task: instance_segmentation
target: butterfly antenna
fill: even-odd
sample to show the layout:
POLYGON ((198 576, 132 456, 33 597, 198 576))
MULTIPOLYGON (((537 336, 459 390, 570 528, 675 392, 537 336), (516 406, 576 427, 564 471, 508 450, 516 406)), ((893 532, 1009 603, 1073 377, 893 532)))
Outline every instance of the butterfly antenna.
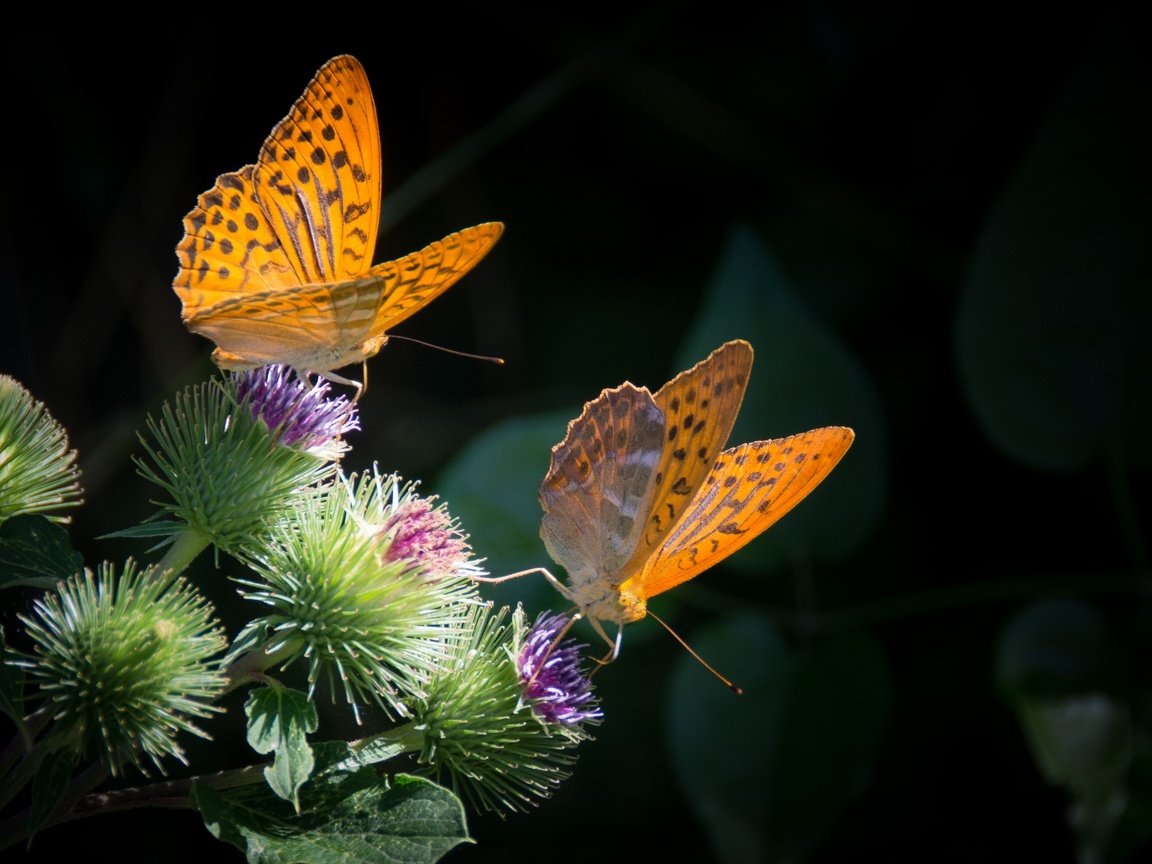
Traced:
POLYGON ((690 655, 706 669, 722 682, 737 695, 743 695, 743 690, 734 684, 703 659, 697 652, 664 621, 649 610, 648 615, 653 618, 671 634, 690 655))
POLYGON ((436 350, 470 359, 474 359, 494 363, 498 365, 503 365, 504 360, 498 357, 474 354, 444 347, 413 338, 389 333, 388 340, 401 340, 416 344, 436 350))

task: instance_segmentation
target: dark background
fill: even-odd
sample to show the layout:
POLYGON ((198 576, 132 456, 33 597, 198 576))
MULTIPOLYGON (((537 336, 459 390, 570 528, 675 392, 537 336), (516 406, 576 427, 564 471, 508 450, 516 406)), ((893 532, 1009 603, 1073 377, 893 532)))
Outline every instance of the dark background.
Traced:
MULTIPOLYGON (((147 555, 143 544, 94 539, 147 517, 153 492, 134 475, 135 431, 178 389, 212 374, 209 342, 184 330, 171 286, 182 218, 217 175, 253 160, 267 134, 330 55, 352 52, 364 63, 377 101, 384 151, 384 215, 376 261, 396 257, 477 221, 503 220, 507 233, 476 271, 396 331, 448 347, 504 357, 499 368, 395 341, 374 360, 348 468, 378 463, 445 495, 494 573, 548 561, 541 545, 525 562, 486 538, 448 494, 455 480, 442 473, 483 430, 521 416, 575 417, 585 400, 626 379, 655 388, 703 354, 694 325, 718 302, 709 291, 736 228, 755 239, 810 322, 848 359, 865 417, 826 412, 813 422, 854 424, 860 437, 831 496, 862 511, 850 546, 758 583, 720 567, 663 607, 698 648, 729 609, 755 610, 795 657, 813 658, 833 639, 863 639, 876 658, 854 703, 835 676, 813 679, 826 728, 787 753, 854 738, 863 704, 872 724, 808 828, 766 837, 759 858, 780 861, 789 842, 803 860, 837 862, 875 853, 889 860, 1075 860, 1066 790, 1045 781, 993 670, 1006 625, 1039 598, 1075 599, 1102 627, 1108 655, 1074 691, 1103 689, 1132 712, 1138 753, 1146 753, 1149 460, 1149 95, 1147 30, 1104 3, 1061 16, 1025 17, 827 2, 785 4, 751 13, 722 5, 677 4, 569 18, 480 6, 469 12, 348 9, 313 20, 178 13, 176 26, 138 20, 142 35, 71 41, 36 27, 3 35, 6 177, 0 188, 0 370, 21 380, 67 429, 80 455, 87 501, 69 530, 88 562, 147 555)), ((596 678, 607 719, 556 796, 529 815, 471 818, 480 845, 452 852, 452 860, 584 860, 638 847, 679 860, 719 860, 690 788, 708 784, 677 767, 675 699, 684 653, 650 621, 630 626, 621 660, 596 678)), ((83 837, 129 860, 238 854, 211 841, 192 813, 147 812, 94 819, 37 837, 32 859, 83 837)), ((718 773, 757 759, 758 745, 727 728, 759 729, 756 709, 709 680, 698 698, 717 707, 718 773)), ((723 313, 758 351, 752 381, 805 380, 804 355, 754 339, 757 307, 723 313)), ((757 769, 755 785, 787 790, 805 771, 786 758, 783 773, 757 769)), ((1128 826, 1113 861, 1149 851, 1140 831, 1128 826)), ((1123 784, 1131 802, 1148 801, 1138 758, 1123 784)), ((767 438, 802 430, 781 422, 739 433, 767 438)), ((531 612, 555 599, 526 586, 522 595, 531 612)), ((778 800, 759 825, 778 825, 778 800)), ((1077 659, 1080 643, 1051 651, 1077 659)), ((525 460, 545 466, 547 446, 525 460)))

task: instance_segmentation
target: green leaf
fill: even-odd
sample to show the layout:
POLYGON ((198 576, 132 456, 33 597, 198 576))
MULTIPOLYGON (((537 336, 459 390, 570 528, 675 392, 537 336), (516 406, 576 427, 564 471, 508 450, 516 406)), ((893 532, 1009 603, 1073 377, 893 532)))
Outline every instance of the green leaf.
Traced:
POLYGON ((825 425, 851 426, 857 434, 853 446, 822 485, 762 537, 728 560, 743 572, 759 572, 797 561, 840 560, 849 556, 870 536, 880 517, 886 493, 886 435, 879 401, 869 376, 854 355, 804 305, 766 247, 750 229, 738 227, 732 231, 705 294, 703 306, 681 348, 677 370, 688 368, 729 339, 746 338, 756 351, 751 379, 728 447, 749 441, 783 437, 825 425))
POLYGON ((1069 821, 1078 836, 1082 860, 1106 860, 1102 853, 1110 844, 1122 818, 1130 818, 1129 807, 1141 805, 1141 784, 1130 783, 1130 772, 1140 748, 1132 707, 1118 695, 1129 692, 1119 672, 1120 649, 1108 619, 1090 604, 1078 600, 1054 599, 1032 603, 1008 623, 1001 637, 996 656, 996 680, 1019 719, 1025 740, 1040 772, 1049 783, 1062 787, 1070 797, 1069 821))
POLYGON ((318 728, 318 719, 315 707, 305 693, 280 686, 272 686, 251 691, 245 705, 245 713, 248 718, 247 739, 250 746, 260 754, 275 753, 273 764, 265 768, 264 774, 270 788, 283 799, 290 801, 299 809, 298 791, 313 772, 315 763, 312 749, 308 743, 307 736, 318 728))
POLYGON ((31 587, 50 589, 61 580, 80 572, 83 566, 82 556, 72 548, 66 530, 41 515, 19 515, 11 518, 0 524, 0 587, 31 587))
POLYGON ((1144 68, 1125 38, 1103 36, 1058 96, 1001 199, 988 216, 972 260, 958 317, 957 346, 960 373, 969 401, 986 436, 1006 454, 1030 466, 1053 471, 1075 470, 1100 459, 1108 449, 1125 439, 1133 456, 1148 466, 1147 430, 1152 414, 1147 388, 1152 374, 1152 174, 1148 154, 1152 149, 1152 91, 1144 68))
POLYGON ((301 793, 302 810, 298 815, 264 787, 252 786, 219 791, 199 782, 193 785, 193 799, 213 835, 241 849, 250 864, 424 864, 436 861, 453 848, 470 841, 462 805, 450 791, 423 779, 398 774, 392 782, 375 778, 369 768, 350 774, 340 772, 319 774, 301 793))
POLYGON ((1111 689, 1116 681, 1120 651, 1107 618, 1091 604, 1080 600, 1059 598, 1034 602, 1015 615, 1002 631, 997 649, 995 671, 997 683, 1007 699, 1017 704, 1031 700, 1059 699, 1069 695, 1111 689))
POLYGON ((792 649, 768 619, 745 615, 688 640, 699 653, 745 690, 741 697, 729 693, 689 655, 680 660, 673 679, 668 715, 673 767, 688 800, 707 829, 720 861, 790 862, 804 860, 821 842, 848 801, 862 791, 873 763, 889 707, 891 686, 887 664, 877 645, 867 634, 846 634, 792 649))
MULTIPOLYGON (((558 414, 521 417, 495 425, 477 436, 441 473, 436 488, 469 535, 472 547, 494 577, 532 568, 553 565, 538 535, 542 515, 537 492, 548 468, 551 448, 563 438, 570 417, 558 414)), ((548 607, 558 597, 539 574, 528 578, 483 588, 486 597, 501 605, 513 605, 520 600, 532 608, 548 607)))
POLYGON ((1057 699, 1029 700, 1017 705, 1018 718, 1037 766, 1048 782, 1063 787, 1073 801, 1067 818, 1079 841, 1080 861, 1105 860, 1101 853, 1111 844, 1113 836, 1132 799, 1127 780, 1135 751, 1136 736, 1128 706, 1104 693, 1086 693, 1057 699))
POLYGON ((1064 787, 1075 796, 1090 799, 1124 799, 1124 778, 1133 758, 1134 732, 1128 707, 1103 693, 1083 693, 1064 697, 1025 701, 1018 704, 1018 716, 1038 766, 1048 782, 1064 787))
POLYGON ((63 747, 46 754, 40 762, 33 778, 30 814, 28 818, 28 837, 29 843, 35 833, 53 814, 63 797, 73 773, 78 757, 77 751, 70 747, 63 747))

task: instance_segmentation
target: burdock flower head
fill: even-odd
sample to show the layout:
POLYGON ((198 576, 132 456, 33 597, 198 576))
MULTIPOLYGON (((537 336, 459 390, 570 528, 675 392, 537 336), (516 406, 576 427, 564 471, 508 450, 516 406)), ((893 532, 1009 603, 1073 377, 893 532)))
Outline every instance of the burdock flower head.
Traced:
POLYGON ((321 380, 314 384, 302 382, 288 366, 270 365, 259 369, 235 374, 234 379, 238 401, 249 408, 255 417, 263 421, 280 443, 331 460, 339 459, 349 448, 343 437, 348 432, 360 428, 355 404, 343 396, 329 398, 329 383, 321 380))
POLYGON ((359 702, 374 702, 395 718, 407 714, 407 696, 422 693, 428 680, 441 669, 457 643, 466 638, 469 609, 479 602, 472 576, 481 572, 451 518, 393 475, 382 475, 376 470, 329 485, 324 495, 301 501, 292 515, 246 546, 238 553, 251 565, 258 578, 241 582, 244 596, 271 607, 269 614, 255 621, 238 639, 234 657, 246 652, 245 663, 261 668, 305 658, 312 689, 322 680, 341 692, 359 717, 359 702))
POLYGON ((591 681, 585 669, 581 650, 587 647, 564 635, 571 624, 571 618, 563 614, 540 613, 517 653, 517 664, 525 702, 531 705, 536 714, 547 722, 572 726, 588 723, 599 723, 603 718, 592 690, 591 681))
POLYGON ((165 562, 178 569, 207 544, 235 553, 242 544, 290 511, 298 499, 314 495, 321 482, 335 477, 336 460, 346 451, 342 435, 357 425, 355 408, 345 397, 327 398, 327 383, 311 386, 289 377, 282 366, 268 368, 207 382, 177 395, 171 404, 165 404, 160 419, 147 418, 152 440, 141 439, 151 460, 136 460, 141 474, 164 489, 170 498, 147 525, 121 533, 175 538, 182 553, 165 562))
POLYGON ((145 772, 147 761, 163 770, 163 757, 185 760, 177 735, 185 732, 208 738, 194 722, 219 710, 212 704, 227 684, 218 657, 226 645, 223 631, 212 617, 210 605, 185 581, 159 578, 153 570, 138 571, 130 561, 119 575, 106 563, 94 574, 89 570, 67 580, 35 602, 32 616, 21 616, 34 650, 9 662, 26 670, 51 710, 60 746, 86 754, 95 750, 100 761, 115 774, 131 764, 145 772))
POLYGON ((485 575, 478 562, 474 560, 467 538, 442 504, 437 505, 435 496, 423 497, 416 494, 416 483, 402 488, 392 483, 392 506, 377 516, 383 521, 367 524, 376 532, 382 561, 399 566, 408 571, 417 570, 432 578, 441 573, 462 573, 468 575, 485 575))
MULTIPOLYGON (((522 658, 528 631, 522 609, 517 608, 510 624, 507 620, 507 606, 494 613, 488 606, 472 608, 468 637, 456 644, 444 667, 429 682, 423 695, 412 700, 412 721, 396 733, 418 742, 419 759, 439 779, 446 776, 453 789, 484 810, 523 810, 547 797, 568 774, 566 768, 576 761, 572 750, 588 737, 581 724, 598 721, 601 715, 594 707, 587 678, 573 679, 570 674, 578 666, 567 645, 560 661, 548 668, 541 689, 529 684, 532 694, 548 689, 552 692, 543 696, 526 693, 522 658), (551 721, 549 713, 562 719, 551 721), (550 706, 542 712, 538 705, 550 706)), ((542 640, 555 638, 555 631, 539 632, 531 641, 530 655, 538 658, 537 647, 542 640)))

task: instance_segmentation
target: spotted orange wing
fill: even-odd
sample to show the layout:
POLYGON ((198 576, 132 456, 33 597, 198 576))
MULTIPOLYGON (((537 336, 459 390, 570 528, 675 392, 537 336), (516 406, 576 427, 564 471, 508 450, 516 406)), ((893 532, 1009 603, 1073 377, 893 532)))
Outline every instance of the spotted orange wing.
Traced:
POLYGON ((334 58, 321 67, 287 116, 273 130, 260 151, 254 176, 257 197, 294 270, 298 284, 338 281, 359 276, 369 269, 374 254, 382 200, 382 160, 376 109, 366 73, 355 58, 345 55, 334 58))
POLYGON ((179 267, 173 286, 182 303, 182 317, 189 329, 216 342, 213 359, 223 368, 242 369, 282 362, 305 371, 323 373, 371 357, 386 342, 385 332, 444 292, 485 255, 503 231, 500 223, 488 223, 460 231, 403 258, 371 267, 381 209, 382 169, 377 113, 365 71, 357 59, 343 54, 325 64, 261 148, 257 163, 219 177, 184 220, 185 234, 177 248, 179 267))
POLYGON ((659 548, 664 538, 684 516, 697 491, 713 467, 732 430, 748 383, 753 357, 752 345, 743 340, 733 340, 717 348, 708 356, 664 385, 653 397, 664 418, 663 442, 643 535, 625 572, 637 572, 659 548))
POLYGON ((399 323, 443 293, 478 263, 495 244, 503 233, 503 223, 489 222, 456 232, 414 254, 373 267, 370 272, 372 276, 381 279, 386 287, 378 304, 372 326, 373 332, 384 332, 399 323))
POLYGON ((312 285, 236 296, 200 311, 185 320, 189 329, 213 340, 219 346, 214 357, 223 368, 240 369, 281 362, 313 372, 323 372, 366 359, 382 346, 384 334, 452 286, 488 252, 503 232, 501 223, 485 223, 455 233, 405 257, 376 266, 363 277, 332 284, 312 285))
POLYGON ((173 286, 183 305, 185 321, 222 302, 267 291, 340 281, 360 276, 369 269, 376 239, 382 190, 379 132, 375 106, 364 69, 355 58, 340 55, 322 66, 287 116, 275 127, 261 149, 257 163, 220 176, 184 219, 185 234, 177 248, 179 267, 173 286))
POLYGON ((632 580, 638 593, 648 598, 674 587, 712 567, 764 532, 812 491, 836 465, 854 440, 854 431, 845 427, 825 427, 785 438, 748 443, 724 451, 685 514, 641 573, 632 580))

